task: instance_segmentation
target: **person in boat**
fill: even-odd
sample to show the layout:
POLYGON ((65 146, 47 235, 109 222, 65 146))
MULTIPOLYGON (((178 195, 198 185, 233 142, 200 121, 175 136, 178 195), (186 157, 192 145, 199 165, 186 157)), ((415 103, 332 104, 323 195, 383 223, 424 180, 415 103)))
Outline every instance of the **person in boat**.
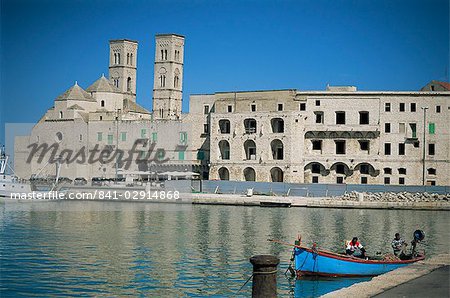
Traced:
POLYGON ((401 258, 405 253, 404 254, 404 250, 407 245, 407 243, 401 238, 399 233, 397 233, 396 232, 395 237, 392 241, 391 245, 393 249, 394 255, 401 258))
POLYGON ((357 237, 353 237, 352 241, 349 242, 346 248, 346 253, 347 255, 351 255, 356 257, 365 258, 365 250, 364 248, 358 240, 358 238, 357 237), (358 251, 361 253, 356 253, 358 251))

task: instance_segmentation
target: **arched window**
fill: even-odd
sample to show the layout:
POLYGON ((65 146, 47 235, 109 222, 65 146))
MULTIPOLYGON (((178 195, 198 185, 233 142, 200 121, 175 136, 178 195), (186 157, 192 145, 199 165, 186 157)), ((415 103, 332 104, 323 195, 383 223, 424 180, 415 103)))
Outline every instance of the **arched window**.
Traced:
POLYGON ((127 53, 127 66, 129 63, 130 55, 131 54, 127 53))
POLYGON ((61 110, 59 113, 59 118, 62 119, 63 117, 63 113, 61 110))
POLYGON ((166 81, 166 77, 163 73, 161 76, 160 74, 160 85, 161 87, 165 87, 166 81))
POLYGON ((177 88, 178 88, 179 78, 177 75, 175 75, 174 80, 174 87, 177 88))
POLYGON ((132 82, 131 77, 128 77, 127 82, 127 91, 130 92, 131 92, 131 84, 132 82))
POLYGON ((164 49, 164 60, 167 60, 168 54, 167 48, 165 51, 164 49))
POLYGON ((229 170, 227 168, 223 167, 221 167, 218 171, 219 176, 220 180, 229 180, 229 170))
POLYGON ((161 60, 164 60, 164 50, 161 49, 161 60))
POLYGON ((428 175, 436 175, 436 169, 434 168, 429 168, 427 169, 428 175))
POLYGON ((220 120, 219 121, 219 125, 220 133, 223 134, 229 134, 230 132, 230 121, 227 119, 222 119, 220 120))
POLYGON ((252 140, 246 140, 244 143, 245 160, 256 160, 256 145, 254 141, 252 140))
POLYGON ((117 63, 120 64, 121 63, 120 60, 120 53, 117 53, 117 63))
POLYGON ((283 182, 283 172, 279 167, 275 167, 271 169, 270 172, 272 182, 283 182))
POLYGON ((283 133, 284 131, 284 120, 280 118, 275 118, 271 119, 272 132, 275 133, 283 133))
POLYGON ((230 158, 230 146, 229 142, 225 140, 221 140, 219 143, 219 151, 220 155, 219 158, 223 160, 229 160, 230 158))
POLYGON ((250 167, 248 167, 243 170, 245 181, 256 181, 256 174, 254 169, 250 167))
POLYGON ((274 160, 283 160, 284 156, 283 148, 283 144, 281 140, 276 139, 275 141, 274 139, 271 143, 272 156, 274 160))
POLYGON ((130 57, 130 65, 133 65, 133 55, 131 52, 130 57))
POLYGON ((114 64, 117 64, 117 55, 118 54, 114 53, 114 64))
POLYGON ((105 105, 105 101, 103 100, 101 100, 101 107, 104 107, 105 105))
POLYGON ((257 123, 256 125, 256 120, 252 118, 247 118, 249 119, 245 119, 244 122, 245 133, 247 134, 251 134, 256 133, 257 123))

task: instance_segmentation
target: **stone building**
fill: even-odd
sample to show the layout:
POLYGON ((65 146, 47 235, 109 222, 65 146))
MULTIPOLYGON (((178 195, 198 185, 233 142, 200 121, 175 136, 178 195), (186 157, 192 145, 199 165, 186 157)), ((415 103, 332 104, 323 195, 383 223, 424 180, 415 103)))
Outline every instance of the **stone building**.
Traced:
POLYGON ((286 90, 237 92, 227 92, 208 95, 194 95, 190 97, 191 113, 202 113, 204 129, 205 156, 209 158, 209 179, 309 183, 388 184, 420 185, 424 183, 430 185, 450 185, 449 165, 450 149, 449 126, 450 93, 447 83, 433 81, 424 91, 414 92, 370 91, 359 91, 353 86, 327 87, 325 91, 308 91, 286 90))
POLYGON ((73 179, 77 177, 99 177, 114 178, 119 173, 150 171, 159 172, 169 171, 190 172, 194 170, 200 172, 208 170, 200 168, 201 162, 197 160, 197 150, 191 146, 191 121, 196 117, 181 113, 182 83, 184 47, 184 37, 176 34, 161 34, 156 36, 153 112, 148 111, 136 103, 137 54, 138 42, 126 39, 110 41, 109 77, 102 76, 85 90, 76 83, 66 91, 55 99, 54 104, 33 128, 29 136, 15 137, 15 171, 19 176, 27 178, 41 171, 52 157, 62 157, 61 175, 73 179), (89 161, 90 152, 97 151, 104 151, 107 158, 101 159, 93 157, 93 162, 89 161), (116 149, 124 152, 124 158, 113 157, 116 149), (133 163, 126 165, 130 150, 138 151, 131 156, 133 163), (133 147, 137 140, 138 146, 133 147), (40 156, 44 157, 39 161, 40 156))
POLYGON ((449 163, 450 157, 449 111, 450 107, 450 84, 433 80, 419 91, 402 92, 392 91, 359 91, 353 86, 327 86, 325 91, 278 90, 219 92, 213 94, 191 95, 189 113, 182 114, 182 97, 184 54, 184 37, 177 34, 161 34, 156 36, 153 90, 153 112, 148 111, 139 105, 136 98, 137 58, 138 42, 126 39, 110 41, 109 77, 102 76, 84 91, 77 83, 55 99, 54 104, 37 123, 29 136, 17 137, 15 144, 15 170, 20 177, 29 177, 43 169, 43 162, 27 161, 31 150, 30 145, 57 144, 60 155, 66 149, 89 152, 98 146, 112 152, 116 150, 131 151, 135 142, 139 141, 138 156, 145 156, 155 145, 165 149, 165 157, 154 151, 155 159, 168 158, 164 165, 155 162, 137 161, 130 167, 114 158, 105 161, 65 163, 61 174, 72 179, 76 177, 115 177, 119 171, 195 171, 205 179, 310 183, 332 183, 430 185, 450 185, 449 163))

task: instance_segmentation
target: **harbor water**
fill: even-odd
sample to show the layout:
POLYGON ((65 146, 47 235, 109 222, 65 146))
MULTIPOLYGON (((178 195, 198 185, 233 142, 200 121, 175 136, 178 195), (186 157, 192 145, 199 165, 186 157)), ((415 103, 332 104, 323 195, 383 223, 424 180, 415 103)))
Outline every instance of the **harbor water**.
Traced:
MULTIPOLYGON (((10 208, 7 203, 0 206, 0 297, 73 295, 104 296, 200 297, 204 296, 215 297, 234 296, 251 274, 253 268, 247 259, 256 254, 272 254, 279 257, 278 292, 282 297, 315 297, 366 279, 340 279, 336 278, 291 280, 284 276, 290 257, 292 248, 267 241, 267 239, 276 239, 293 243, 298 234, 302 234, 302 244, 309 246, 314 242, 321 248, 336 251, 344 251, 344 241, 357 235, 369 254, 391 252, 390 243, 395 233, 400 232, 405 240, 410 241, 414 230, 421 229, 426 232, 426 239, 420 246, 429 256, 448 252, 449 238, 449 220, 447 211, 384 210, 293 208, 273 208, 194 205, 184 208, 161 208, 160 204, 65 201, 34 204, 29 203, 27 208, 10 208), (42 208, 42 204, 51 204, 51 208, 42 208)), ((236 296, 249 296, 251 292, 251 281, 236 296)))

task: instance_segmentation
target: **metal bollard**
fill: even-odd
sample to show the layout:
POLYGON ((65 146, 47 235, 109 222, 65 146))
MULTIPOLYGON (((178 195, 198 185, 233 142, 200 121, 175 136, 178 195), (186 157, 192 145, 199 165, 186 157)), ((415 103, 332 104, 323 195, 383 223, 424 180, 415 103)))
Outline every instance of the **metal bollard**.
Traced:
POLYGON ((277 297, 277 284, 276 279, 277 271, 277 267, 279 263, 279 258, 275 256, 269 255, 257 255, 250 258, 250 261, 253 266, 253 278, 252 293, 252 297, 256 298, 269 297, 277 297))

